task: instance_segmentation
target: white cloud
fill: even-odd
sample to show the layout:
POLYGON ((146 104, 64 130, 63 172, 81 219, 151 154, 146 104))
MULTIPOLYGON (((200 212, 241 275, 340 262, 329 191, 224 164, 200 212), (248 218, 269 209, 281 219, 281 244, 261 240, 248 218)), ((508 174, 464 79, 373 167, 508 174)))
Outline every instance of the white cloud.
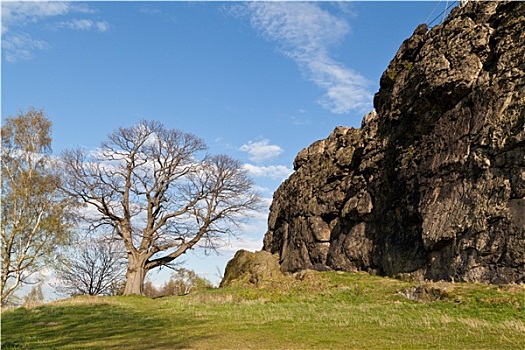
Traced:
POLYGON ((344 19, 336 17, 329 12, 321 8, 319 4, 308 2, 252 2, 244 6, 238 6, 234 8, 234 12, 250 16, 252 27, 268 40, 277 42, 285 55, 293 59, 304 73, 307 78, 326 91, 319 103, 325 108, 334 113, 341 114, 353 110, 364 112, 372 108, 373 95, 368 89, 371 84, 359 73, 346 67, 332 58, 329 51, 330 47, 341 42, 350 30, 350 26, 344 19))
POLYGON ((63 1, 54 1, 48 2, 44 1, 32 2, 2 2, 2 34, 7 32, 14 26, 24 26, 29 23, 36 22, 43 18, 64 15, 72 12, 87 13, 91 13, 95 12, 84 4, 75 3, 63 1))
POLYGON ((262 239, 260 240, 248 240, 244 239, 240 239, 229 243, 220 248, 221 251, 234 252, 236 252, 241 249, 250 251, 254 252, 262 249, 263 245, 262 239))
POLYGON ((295 116, 291 116, 290 118, 293 125, 301 126, 305 125, 309 125, 313 124, 313 122, 311 118, 301 116, 299 117, 295 116))
MULTIPOLYGON (((97 12, 85 4, 65 1, 21 1, 17 2, 1 2, 2 14, 2 47, 7 61, 13 63, 19 61, 24 61, 32 59, 36 50, 43 50, 50 46, 46 41, 39 39, 35 39, 29 34, 20 30, 31 23, 36 23, 40 21, 59 16, 63 16, 74 13, 91 14, 97 12)), ((84 30, 93 29, 103 32, 109 30, 109 24, 105 21, 95 21, 88 19, 71 19, 71 20, 59 22, 53 26, 56 28, 64 28, 78 30, 84 30)))
POLYGON ((250 160, 257 162, 259 162, 273 158, 279 156, 283 151, 281 147, 277 145, 270 144, 268 138, 260 141, 256 142, 249 141, 249 142, 243 145, 239 149, 242 151, 247 152, 250 156, 250 160))
POLYGON ((148 15, 159 15, 163 13, 158 9, 150 6, 149 6, 142 6, 139 10, 139 12, 148 15))
POLYGON ((264 186, 259 186, 261 185, 254 184, 252 187, 252 188, 256 193, 263 194, 268 194, 272 195, 274 191, 274 190, 264 186))
POLYGON ((95 21, 88 19, 73 19, 68 21, 58 22, 56 25, 57 28, 65 28, 75 30, 86 30, 95 29, 101 32, 106 32, 109 28, 109 24, 105 21, 95 21))
POLYGON ((95 24, 96 29, 101 32, 105 32, 105 31, 109 30, 110 27, 108 22, 104 21, 97 21, 95 24))
POLYGON ((246 171, 252 176, 257 177, 267 177, 273 179, 279 180, 283 180, 287 178, 293 171, 293 170, 287 167, 282 165, 260 166, 255 165, 251 164, 244 164, 243 166, 246 171))
POLYGON ((19 61, 26 61, 32 59, 34 50, 43 50, 48 48, 49 44, 42 40, 37 40, 32 38, 29 34, 25 33, 20 33, 22 34, 17 34, 5 36, 2 41, 2 49, 4 52, 7 62, 13 63, 19 61))

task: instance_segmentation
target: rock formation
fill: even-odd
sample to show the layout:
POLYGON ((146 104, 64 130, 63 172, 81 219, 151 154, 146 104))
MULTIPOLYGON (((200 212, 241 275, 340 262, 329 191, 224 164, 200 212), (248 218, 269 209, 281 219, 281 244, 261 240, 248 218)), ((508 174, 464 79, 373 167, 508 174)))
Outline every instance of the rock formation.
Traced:
POLYGON ((264 239, 264 250, 278 255, 282 271, 293 272, 308 269, 362 270, 387 275, 410 273, 434 280, 482 281, 492 283, 525 282, 525 2, 472 2, 454 10, 444 22, 429 31, 426 25, 420 25, 402 45, 380 80, 380 89, 374 100, 375 111, 365 116, 360 129, 337 127, 328 138, 314 143, 300 152, 293 163, 295 171, 275 192, 268 221, 269 227, 264 239))
POLYGON ((235 255, 234 258, 229 261, 225 269, 224 276, 220 284, 220 287, 230 286, 236 284, 250 284, 258 286, 274 282, 278 282, 285 277, 281 272, 278 261, 275 256, 265 251, 251 252, 244 250, 238 250, 235 255))

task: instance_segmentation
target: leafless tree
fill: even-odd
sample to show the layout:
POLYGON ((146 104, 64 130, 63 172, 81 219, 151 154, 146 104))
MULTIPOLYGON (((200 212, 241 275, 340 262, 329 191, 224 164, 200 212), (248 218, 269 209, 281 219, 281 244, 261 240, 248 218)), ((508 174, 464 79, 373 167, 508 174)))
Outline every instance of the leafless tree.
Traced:
POLYGON ((123 250, 119 248, 118 242, 103 240, 101 239, 84 242, 77 244, 68 251, 59 261, 55 269, 55 273, 59 283, 56 287, 57 291, 63 294, 72 296, 77 295, 111 295, 115 294, 117 288, 124 279, 125 271, 125 256, 123 250))
POLYGON ((205 143, 195 135, 172 129, 166 129, 163 124, 153 121, 142 121, 134 127, 116 129, 96 152, 87 153, 79 149, 63 152, 63 158, 68 174, 64 187, 65 191, 87 205, 83 216, 91 225, 93 229, 106 229, 106 233, 115 233, 125 245, 128 263, 124 295, 143 294, 144 280, 147 272, 152 269, 168 265, 183 254, 198 245, 215 250, 223 238, 234 233, 238 223, 253 210, 259 209, 260 198, 253 190, 253 183, 239 162, 226 155, 204 156, 198 161, 197 156, 207 149, 205 143))
POLYGON ((61 179, 57 164, 50 156, 51 150, 51 122, 42 111, 31 109, 26 113, 21 112, 15 117, 6 119, 1 130, 2 141, 1 160, 2 188, 1 199, 1 258, 2 262, 1 281, 1 304, 5 304, 19 286, 31 281, 32 276, 42 268, 46 258, 51 257, 58 246, 67 242, 70 228, 66 209, 68 202, 60 192, 59 187, 61 179))

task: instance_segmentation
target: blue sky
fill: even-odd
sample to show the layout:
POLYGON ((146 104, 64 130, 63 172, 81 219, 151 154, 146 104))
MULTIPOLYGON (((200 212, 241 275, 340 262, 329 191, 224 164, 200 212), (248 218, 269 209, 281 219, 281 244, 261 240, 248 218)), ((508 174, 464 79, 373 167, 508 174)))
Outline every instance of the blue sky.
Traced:
MULTIPOLYGON (((434 19, 450 2, 231 2, 2 2, 2 118, 33 107, 44 110, 53 122, 53 147, 55 155, 71 147, 95 148, 118 126, 130 126, 142 119, 160 120, 168 127, 194 133, 205 140, 212 153, 226 153, 242 161, 269 205, 273 191, 290 174, 294 157, 303 148, 327 136, 338 125, 358 127, 364 114, 371 110, 373 95, 378 89, 379 78, 403 41, 410 36, 418 24, 434 19)), ((238 248, 261 249, 267 212, 263 212, 245 226, 243 240, 230 242, 219 257, 189 254, 186 265, 212 280, 238 248)))

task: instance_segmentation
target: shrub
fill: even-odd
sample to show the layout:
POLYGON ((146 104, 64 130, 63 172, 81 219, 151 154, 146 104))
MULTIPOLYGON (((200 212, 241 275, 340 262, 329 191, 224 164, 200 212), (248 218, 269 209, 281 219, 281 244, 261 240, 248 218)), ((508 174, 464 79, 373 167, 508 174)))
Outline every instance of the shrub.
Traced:
POLYGON ((184 268, 180 268, 175 271, 164 285, 159 288, 155 287, 151 281, 147 281, 144 286, 144 292, 146 296, 153 297, 157 297, 175 295, 186 295, 194 291, 209 289, 213 288, 212 283, 206 279, 196 274, 193 270, 189 270, 184 268))

